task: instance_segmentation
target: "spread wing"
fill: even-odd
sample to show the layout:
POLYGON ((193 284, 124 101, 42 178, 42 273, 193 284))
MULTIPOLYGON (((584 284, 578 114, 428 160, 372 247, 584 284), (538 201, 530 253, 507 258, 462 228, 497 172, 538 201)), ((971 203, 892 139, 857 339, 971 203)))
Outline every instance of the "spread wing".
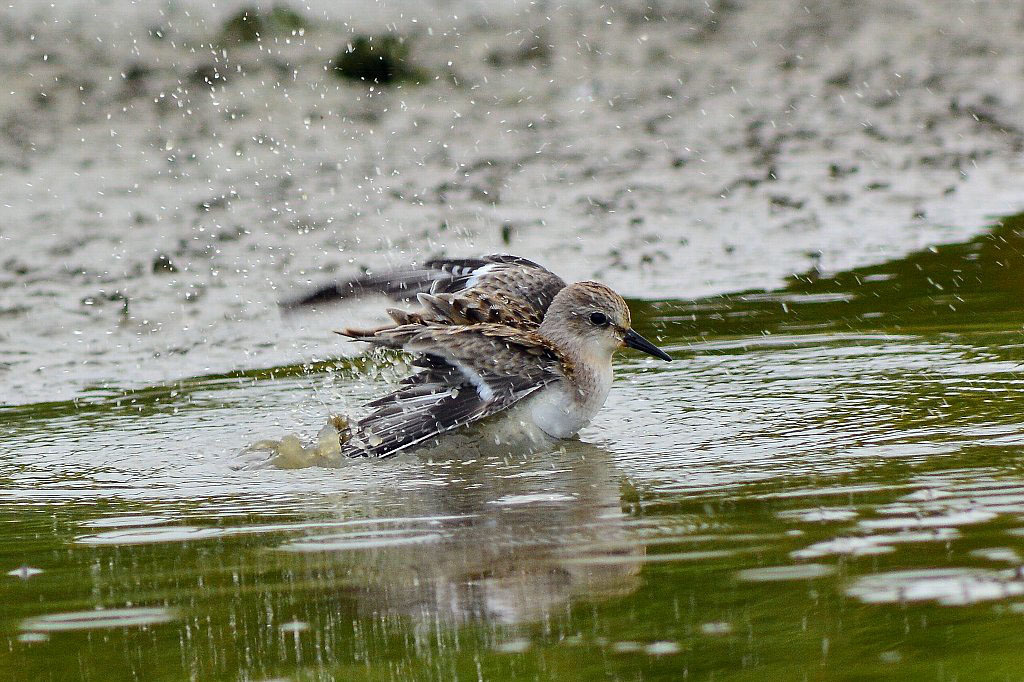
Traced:
POLYGON ((507 409, 535 391, 563 377, 562 359, 552 346, 538 335, 501 325, 485 323, 466 327, 456 327, 437 324, 403 325, 365 333, 343 332, 349 337, 388 347, 401 348, 419 356, 414 363, 422 369, 405 380, 398 390, 369 404, 373 411, 354 425, 345 448, 348 455, 386 457, 455 428, 474 422, 507 409))
POLYGON ((443 324, 495 323, 526 329, 537 328, 554 296, 567 285, 561 278, 534 262, 517 256, 498 254, 475 259, 440 259, 428 261, 423 266, 367 275, 321 288, 303 297, 281 304, 287 309, 344 299, 367 293, 377 293, 387 295, 397 300, 418 300, 423 308, 417 311, 388 310, 397 325, 431 322, 443 324))

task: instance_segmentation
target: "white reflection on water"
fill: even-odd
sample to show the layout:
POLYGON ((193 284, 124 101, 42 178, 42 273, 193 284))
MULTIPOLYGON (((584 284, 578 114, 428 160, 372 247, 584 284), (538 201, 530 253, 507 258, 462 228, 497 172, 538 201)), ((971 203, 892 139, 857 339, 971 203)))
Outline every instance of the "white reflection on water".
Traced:
POLYGON ((781 519, 793 520, 805 522, 819 522, 823 523, 849 520, 857 517, 858 513, 855 509, 839 507, 837 508, 824 508, 808 509, 786 510, 780 512, 776 515, 781 519))
POLYGON ((791 556, 796 559, 818 558, 833 555, 864 556, 890 553, 895 551, 895 545, 905 543, 944 542, 960 537, 960 532, 953 528, 939 528, 933 530, 862 536, 858 537, 840 537, 816 543, 803 549, 792 552, 791 556))
POLYGON ((168 622, 174 619, 176 614, 173 610, 165 608, 140 608, 99 609, 95 610, 50 614, 27 619, 21 625, 22 630, 33 632, 51 632, 126 627, 138 627, 168 622))
MULTIPOLYGON (((356 527, 349 537, 396 535, 399 531, 392 530, 368 531, 357 530, 369 526, 389 526, 399 524, 425 524, 429 526, 439 526, 442 522, 468 518, 462 515, 446 517, 358 519, 345 521, 329 522, 314 521, 297 523, 258 524, 218 527, 174 526, 129 528, 75 537, 75 543, 86 545, 129 545, 187 541, 200 539, 223 538, 234 536, 289 532, 308 532, 341 527, 356 527)), ((80 524, 85 527, 97 527, 97 520, 80 524)))
POLYGON ((820 564, 809 563, 803 564, 761 567, 741 570, 736 575, 737 579, 752 582, 769 582, 813 579, 832 575, 836 570, 834 566, 820 564))
POLYGON ((970 555, 984 559, 989 561, 1006 563, 1016 565, 1024 564, 1024 560, 1021 557, 1014 549, 1006 547, 991 547, 971 550, 970 555))
POLYGON ((314 551, 321 551, 325 552, 396 547, 409 544, 423 544, 440 542, 444 536, 439 533, 427 533, 398 529, 379 530, 362 533, 347 533, 327 535, 312 535, 303 540, 291 542, 281 546, 282 550, 303 552, 314 551))
POLYGON ((927 569, 890 572, 862 577, 847 588, 847 594, 867 603, 894 603, 924 601, 935 601, 946 606, 962 606, 984 601, 997 600, 1024 594, 1024 584, 1018 570, 995 571, 983 569, 954 568, 950 569, 927 569))
POLYGON ((81 523, 82 527, 95 528, 139 528, 170 523, 176 517, 169 515, 159 515, 139 514, 135 515, 114 516, 91 520, 81 523))
POLYGON ((916 514, 912 516, 903 516, 890 518, 867 519, 859 521, 858 525, 866 529, 907 529, 944 528, 985 522, 995 518, 997 514, 989 510, 979 508, 970 510, 953 512, 934 516, 915 516, 922 510, 916 509, 908 510, 908 514, 916 514))

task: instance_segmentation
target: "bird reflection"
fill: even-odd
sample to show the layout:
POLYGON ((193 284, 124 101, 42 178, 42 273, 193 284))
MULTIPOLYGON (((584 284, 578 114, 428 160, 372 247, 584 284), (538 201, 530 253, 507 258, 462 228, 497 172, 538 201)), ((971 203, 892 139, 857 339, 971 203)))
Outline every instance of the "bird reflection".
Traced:
MULTIPOLYGON (((418 459, 423 476, 405 477, 391 489, 378 490, 362 510, 369 523, 354 526, 350 532, 313 536, 290 542, 282 548, 309 553, 310 562, 332 564, 333 574, 344 573, 359 583, 358 608, 364 614, 411 616, 421 621, 516 623, 540 620, 554 610, 565 608, 577 595, 595 599, 624 595, 636 589, 645 550, 622 504, 633 493, 607 450, 579 441, 568 441, 560 450, 523 457, 486 456, 470 459, 450 451, 450 459, 418 459)), ((351 512, 351 498, 338 501, 351 512)))

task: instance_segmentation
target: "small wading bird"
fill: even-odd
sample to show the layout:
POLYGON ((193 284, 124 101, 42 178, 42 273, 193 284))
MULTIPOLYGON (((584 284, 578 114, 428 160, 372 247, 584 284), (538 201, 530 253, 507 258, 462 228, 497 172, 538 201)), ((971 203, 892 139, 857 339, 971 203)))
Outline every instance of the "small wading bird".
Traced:
POLYGON ((572 437, 591 420, 606 401, 612 382, 612 353, 623 344, 669 362, 670 356, 630 328, 630 312, 623 298, 605 285, 590 281, 569 284, 535 262, 509 255, 493 255, 478 259, 449 259, 428 261, 424 266, 357 278, 322 289, 283 306, 291 308, 367 293, 383 293, 397 299, 416 299, 423 309, 413 312, 388 309, 394 324, 367 330, 347 329, 337 332, 349 338, 412 353, 419 371, 405 379, 398 390, 368 404, 373 411, 341 433, 345 455, 384 457, 433 442, 442 434, 473 425, 489 425, 482 437, 501 443, 521 440, 544 443, 572 437))

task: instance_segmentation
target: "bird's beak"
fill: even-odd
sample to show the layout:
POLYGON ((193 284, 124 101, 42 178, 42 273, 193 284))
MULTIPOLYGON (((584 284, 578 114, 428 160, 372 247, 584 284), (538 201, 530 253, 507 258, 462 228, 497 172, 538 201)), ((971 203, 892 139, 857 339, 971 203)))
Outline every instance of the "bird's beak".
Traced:
POLYGON ((626 332, 623 339, 625 345, 666 361, 671 361, 672 357, 645 338, 630 328, 626 332))

